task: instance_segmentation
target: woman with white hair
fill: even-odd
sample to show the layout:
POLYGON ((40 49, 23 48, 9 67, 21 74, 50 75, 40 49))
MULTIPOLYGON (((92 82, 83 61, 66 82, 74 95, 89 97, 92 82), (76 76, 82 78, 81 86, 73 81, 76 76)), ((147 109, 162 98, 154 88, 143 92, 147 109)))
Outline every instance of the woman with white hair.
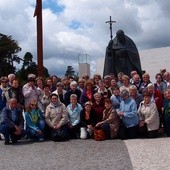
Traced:
POLYGON ((8 85, 11 86, 12 82, 16 77, 15 74, 12 73, 8 75, 8 85))
POLYGON ((163 122, 163 115, 162 111, 163 103, 163 96, 160 90, 155 89, 153 84, 152 83, 148 84, 148 85, 146 89, 146 91, 150 93, 151 95, 151 102, 154 102, 156 105, 157 109, 159 113, 160 121, 160 126, 162 126, 163 122))
POLYGON ((76 94, 77 96, 77 101, 79 101, 80 100, 81 92, 77 87, 78 85, 76 81, 72 81, 70 84, 70 88, 66 93, 64 98, 65 104, 67 107, 70 103, 70 98, 71 94, 76 94))
POLYGON ((94 111, 95 118, 95 122, 96 124, 101 121, 102 121, 103 116, 103 112, 105 108, 104 107, 104 101, 102 99, 102 95, 99 93, 95 93, 94 96, 94 101, 92 105, 92 107, 94 111))
POLYGON ((70 137, 73 139, 79 138, 80 136, 80 113, 83 108, 82 107, 77 101, 77 96, 76 94, 72 94, 70 97, 70 103, 67 107, 68 111, 69 123, 70 137))
POLYGON ((137 109, 138 108, 140 103, 142 102, 143 98, 143 96, 142 95, 138 93, 137 87, 135 85, 131 85, 129 88, 129 92, 132 99, 133 98, 134 99, 137 105, 137 109))

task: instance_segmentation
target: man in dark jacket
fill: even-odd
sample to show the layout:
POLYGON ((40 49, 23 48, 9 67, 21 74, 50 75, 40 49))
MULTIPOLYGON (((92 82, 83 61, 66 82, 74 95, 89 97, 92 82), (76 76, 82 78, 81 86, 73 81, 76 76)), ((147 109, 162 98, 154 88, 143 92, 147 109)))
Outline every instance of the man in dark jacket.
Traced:
POLYGON ((18 142, 16 141, 22 137, 24 137, 25 133, 24 126, 24 119, 22 115, 22 111, 17 107, 17 100, 15 98, 11 98, 9 101, 9 106, 5 107, 2 111, 1 116, 0 133, 2 133, 4 135, 5 139, 5 145, 6 145, 10 144, 10 140, 11 140, 13 144, 18 142))

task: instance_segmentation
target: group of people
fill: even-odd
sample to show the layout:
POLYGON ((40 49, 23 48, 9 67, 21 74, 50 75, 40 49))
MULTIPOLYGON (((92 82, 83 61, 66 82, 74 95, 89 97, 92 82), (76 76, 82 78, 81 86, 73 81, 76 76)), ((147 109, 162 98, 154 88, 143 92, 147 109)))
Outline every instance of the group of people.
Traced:
POLYGON ((72 77, 59 78, 55 75, 47 78, 44 82, 43 77, 37 77, 33 74, 29 74, 27 83, 21 87, 18 80, 14 74, 11 74, 7 77, 0 77, 0 133, 4 135, 6 145, 15 143, 23 137, 37 141, 51 140, 56 141, 66 141, 72 139, 82 139, 95 138, 95 129, 101 129, 105 135, 105 139, 132 139, 141 137, 144 138, 156 138, 162 132, 169 136, 170 136, 170 73, 164 69, 159 73, 155 75, 155 82, 151 83, 149 73, 144 73, 141 78, 135 70, 131 72, 131 77, 128 76, 121 72, 117 75, 109 74, 102 79, 100 74, 95 74, 92 79, 85 75, 77 81, 72 77))

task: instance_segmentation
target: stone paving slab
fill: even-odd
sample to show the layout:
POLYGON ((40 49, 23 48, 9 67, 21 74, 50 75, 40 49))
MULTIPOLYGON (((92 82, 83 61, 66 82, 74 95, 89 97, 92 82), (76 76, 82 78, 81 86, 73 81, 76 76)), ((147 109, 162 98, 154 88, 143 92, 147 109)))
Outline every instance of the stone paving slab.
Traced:
POLYGON ((148 139, 124 140, 126 141, 118 140, 95 141, 93 140, 71 140, 67 142, 54 142, 50 141, 39 143, 31 143, 27 141, 22 141, 15 145, 4 145, 4 141, 0 141, 0 169, 7 170, 61 170, 134 170, 158 170, 156 169, 169 170, 170 168, 170 138, 160 138, 156 139, 148 139))
POLYGON ((170 138, 166 137, 165 138, 149 139, 143 139, 127 140, 125 141, 125 145, 127 146, 131 161, 132 161, 133 168, 136 170, 170 170, 170 138))

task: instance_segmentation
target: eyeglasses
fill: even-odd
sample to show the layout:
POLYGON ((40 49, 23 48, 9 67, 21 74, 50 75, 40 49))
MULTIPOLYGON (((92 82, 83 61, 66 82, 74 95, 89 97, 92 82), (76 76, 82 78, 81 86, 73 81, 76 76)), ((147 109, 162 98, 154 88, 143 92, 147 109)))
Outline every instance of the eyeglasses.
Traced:
POLYGON ((37 106, 37 104, 29 104, 32 106, 37 106))

